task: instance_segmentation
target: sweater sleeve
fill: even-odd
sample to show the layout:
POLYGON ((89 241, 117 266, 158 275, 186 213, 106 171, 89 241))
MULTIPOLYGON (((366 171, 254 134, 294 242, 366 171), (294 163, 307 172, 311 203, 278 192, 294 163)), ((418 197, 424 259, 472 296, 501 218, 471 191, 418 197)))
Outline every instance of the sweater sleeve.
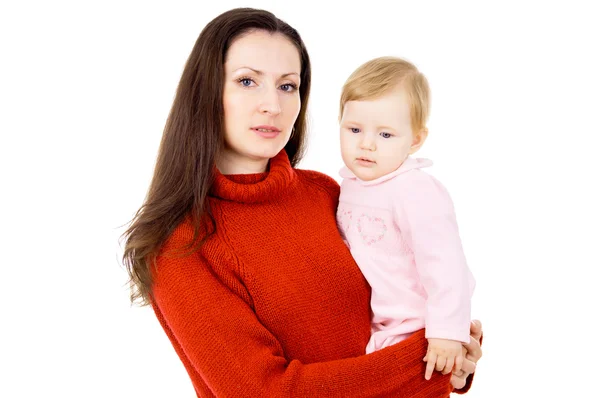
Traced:
POLYGON ((229 267, 218 266, 217 262, 227 261, 225 257, 211 256, 211 263, 197 253, 185 257, 159 256, 153 284, 153 307, 162 325, 191 377, 197 391, 209 389, 216 396, 255 397, 259 396, 278 397, 326 396, 331 397, 448 397, 452 390, 448 377, 436 372, 431 380, 425 380, 423 358, 426 351, 426 341, 422 331, 401 343, 368 355, 326 362, 305 364, 286 356, 279 341, 261 323, 252 309, 252 301, 238 275, 229 267))
POLYGON ((474 281, 467 265, 459 235, 453 204, 445 188, 433 177, 420 171, 416 171, 402 181, 404 187, 400 202, 396 207, 395 216, 404 238, 413 250, 417 271, 428 297, 426 308, 426 337, 448 339, 469 342, 469 332, 471 305, 471 297, 474 281))

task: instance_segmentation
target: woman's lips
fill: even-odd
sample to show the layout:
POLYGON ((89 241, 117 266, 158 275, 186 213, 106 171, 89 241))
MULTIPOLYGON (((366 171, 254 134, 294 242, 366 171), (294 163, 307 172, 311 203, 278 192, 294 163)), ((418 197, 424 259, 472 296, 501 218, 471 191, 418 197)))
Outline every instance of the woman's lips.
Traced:
POLYGON ((252 128, 253 131, 258 135, 264 138, 274 138, 278 136, 281 132, 281 130, 273 126, 257 126, 252 128))

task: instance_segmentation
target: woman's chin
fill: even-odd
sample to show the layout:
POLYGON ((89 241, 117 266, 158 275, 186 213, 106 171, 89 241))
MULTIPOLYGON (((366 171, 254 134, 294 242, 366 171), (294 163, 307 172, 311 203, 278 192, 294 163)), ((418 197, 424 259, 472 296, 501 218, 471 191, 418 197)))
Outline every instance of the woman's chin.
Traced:
POLYGON ((252 154, 256 156, 256 157, 270 159, 274 157, 281 152, 285 145, 285 143, 279 142, 275 142, 271 143, 267 143, 263 144, 260 148, 256 148, 256 150, 252 151, 252 154))

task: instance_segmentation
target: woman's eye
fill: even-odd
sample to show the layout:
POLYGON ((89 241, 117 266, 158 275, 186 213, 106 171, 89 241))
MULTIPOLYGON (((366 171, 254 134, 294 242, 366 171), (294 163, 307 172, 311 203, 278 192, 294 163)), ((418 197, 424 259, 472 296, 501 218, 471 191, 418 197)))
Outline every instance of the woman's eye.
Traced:
POLYGON ((386 132, 382 132, 381 135, 384 138, 390 138, 392 135, 391 134, 386 132))
POLYGON ((354 133, 359 133, 360 131, 360 129, 358 128, 350 128, 351 132, 354 133))
POLYGON ((292 92, 296 90, 297 88, 297 86, 293 84, 283 84, 281 87, 282 90, 286 92, 292 92))
POLYGON ((243 78, 238 80, 242 85, 242 86, 246 87, 250 87, 252 85, 253 81, 251 79, 247 78, 243 78))

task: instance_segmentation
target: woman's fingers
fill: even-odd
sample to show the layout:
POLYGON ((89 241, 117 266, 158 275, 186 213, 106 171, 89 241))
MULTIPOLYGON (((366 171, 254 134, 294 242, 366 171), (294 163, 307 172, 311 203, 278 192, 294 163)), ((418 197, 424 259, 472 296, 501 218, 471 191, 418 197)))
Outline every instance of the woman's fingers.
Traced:
POLYGON ((462 376, 458 376, 454 374, 451 377, 450 382, 454 389, 462 389, 466 384, 466 382, 467 374, 463 374, 462 376))
POLYGON ((470 332, 471 336, 475 338, 478 342, 481 339, 482 335, 482 325, 480 321, 478 320, 472 320, 470 324, 470 332))
POLYGON ((463 345, 467 348, 467 353, 466 358, 472 361, 476 362, 481 358, 482 354, 481 345, 480 347, 479 341, 480 340, 476 339, 472 336, 470 338, 470 342, 463 345))
POLYGON ((462 367, 461 371, 467 374, 467 375, 470 374, 474 373, 476 369, 476 363, 472 361, 467 358, 463 359, 462 367))

